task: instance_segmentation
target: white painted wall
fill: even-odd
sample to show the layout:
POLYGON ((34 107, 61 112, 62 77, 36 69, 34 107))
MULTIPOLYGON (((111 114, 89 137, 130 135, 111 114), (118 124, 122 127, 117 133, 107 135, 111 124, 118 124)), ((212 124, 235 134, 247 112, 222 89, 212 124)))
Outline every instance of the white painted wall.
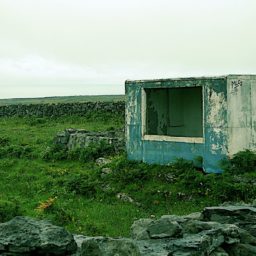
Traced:
POLYGON ((232 155, 242 150, 248 149, 252 150, 256 150, 256 76, 248 75, 229 75, 227 81, 227 86, 228 122, 228 154, 232 155))

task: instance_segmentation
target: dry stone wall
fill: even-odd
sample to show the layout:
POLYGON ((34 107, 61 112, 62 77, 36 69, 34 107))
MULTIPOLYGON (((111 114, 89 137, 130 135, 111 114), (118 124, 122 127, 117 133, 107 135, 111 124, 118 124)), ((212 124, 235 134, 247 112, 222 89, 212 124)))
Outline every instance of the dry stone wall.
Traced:
POLYGON ((48 222, 44 221, 40 221, 25 217, 17 217, 8 222, 0 224, 0 255, 61 255, 84 256, 251 256, 256 255, 256 228, 255 224, 256 214, 256 208, 248 205, 234 205, 230 206, 207 207, 200 213, 195 213, 184 216, 167 215, 163 216, 159 219, 142 219, 135 221, 131 228, 131 238, 90 237, 81 235, 73 235, 69 233, 62 228, 52 225, 48 222))
POLYGON ((22 117, 26 116, 45 117, 71 116, 72 115, 85 116, 89 113, 97 111, 104 112, 114 113, 124 115, 125 111, 125 102, 119 101, 121 102, 94 102, 76 103, 72 103, 46 104, 12 105, 4 106, 0 106, 0 117, 5 117, 18 116, 22 117))
POLYGON ((116 152, 118 152, 123 151, 125 147, 124 132, 121 130, 110 131, 100 132, 94 132, 81 129, 66 129, 66 130, 58 133, 54 139, 54 143, 59 146, 66 149, 71 150, 86 148, 92 144, 99 144, 103 142, 109 145, 112 145, 116 152))

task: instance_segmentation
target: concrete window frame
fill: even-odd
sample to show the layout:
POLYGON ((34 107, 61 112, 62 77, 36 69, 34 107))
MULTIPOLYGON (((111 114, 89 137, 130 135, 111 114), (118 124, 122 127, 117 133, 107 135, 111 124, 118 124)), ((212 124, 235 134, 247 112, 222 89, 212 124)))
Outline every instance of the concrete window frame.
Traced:
MULTIPOLYGON (((201 137, 178 137, 166 135, 152 135, 146 134, 147 130, 146 118, 147 114, 146 112, 147 110, 147 97, 145 88, 141 87, 141 116, 142 130, 141 128, 142 136, 142 140, 149 141, 162 141, 173 142, 194 143, 203 144, 205 140, 204 137, 204 90, 204 86, 200 86, 202 89, 202 120, 203 136, 201 137)), ((171 88, 165 87, 165 89, 169 89, 171 88)), ((184 87, 178 87, 181 88, 186 88, 184 87)))

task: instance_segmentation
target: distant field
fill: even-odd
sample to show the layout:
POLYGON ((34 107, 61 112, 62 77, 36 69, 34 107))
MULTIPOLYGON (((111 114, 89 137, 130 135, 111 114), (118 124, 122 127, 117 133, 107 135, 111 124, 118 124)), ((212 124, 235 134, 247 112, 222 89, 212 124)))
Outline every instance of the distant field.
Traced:
POLYGON ((0 105, 27 104, 39 104, 46 103, 44 104, 55 103, 66 103, 81 102, 85 102, 92 101, 90 102, 100 101, 104 101, 108 102, 113 101, 124 101, 125 97, 124 95, 97 95, 95 96, 59 96, 53 97, 33 98, 20 98, 4 99, 0 99, 0 105))

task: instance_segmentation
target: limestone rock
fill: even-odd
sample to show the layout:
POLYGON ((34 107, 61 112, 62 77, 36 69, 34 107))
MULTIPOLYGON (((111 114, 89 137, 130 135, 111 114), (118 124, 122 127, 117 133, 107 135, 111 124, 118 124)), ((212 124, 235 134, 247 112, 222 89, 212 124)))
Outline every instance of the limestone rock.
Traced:
MULTIPOLYGON (((166 215, 157 220, 149 219, 141 219, 134 222, 132 226, 132 238, 136 240, 136 243, 139 247, 141 255, 160 256, 194 256, 203 256, 207 255, 216 256, 229 256, 228 252, 226 251, 226 247, 232 250, 239 244, 245 244, 250 246, 240 249, 239 249, 242 253, 246 250, 254 250, 255 242, 256 238, 247 231, 234 224, 224 224, 214 221, 206 221, 198 220, 201 214, 196 214, 195 217, 190 218, 185 216, 166 215), (222 246, 226 246, 223 250, 222 246)), ((255 254, 247 254, 251 256, 255 254)), ((239 254, 242 256, 245 254, 239 254)))
POLYGON ((220 224, 216 222, 206 222, 195 220, 188 220, 188 221, 182 224, 183 230, 184 233, 193 234, 199 233, 206 230, 216 229, 220 228, 220 224))
POLYGON ((248 231, 254 236, 256 236, 256 208, 248 206, 220 206, 218 207, 207 207, 203 210, 202 215, 202 220, 207 221, 215 221, 221 223, 235 224, 236 225, 248 231))
POLYGON ((211 256, 229 256, 229 254, 222 248, 220 247, 218 248, 209 255, 211 256))
POLYGON ((232 224, 240 222, 242 223, 244 222, 248 222, 255 223, 256 219, 256 208, 248 206, 221 206, 217 207, 207 207, 203 210, 202 215, 202 220, 207 221, 216 221, 221 223, 225 223, 232 224))
POLYGON ((110 168, 102 168, 101 173, 101 178, 103 178, 107 176, 112 173, 112 169, 110 168))
POLYGON ((169 254, 175 256, 182 255, 201 256, 208 255, 219 247, 224 241, 224 237, 220 231, 215 230, 211 230, 209 231, 204 231, 197 234, 189 235, 185 236, 184 238, 178 239, 171 241, 168 247, 167 248, 174 254, 169 254), (186 254, 189 253, 191 254, 186 254))
POLYGON ((136 243, 138 245, 141 255, 142 256, 171 256, 170 250, 167 249, 167 244, 168 246, 169 239, 153 239, 149 240, 137 240, 136 243))
POLYGON ((152 219, 138 219, 140 220, 135 221, 131 227, 131 235, 133 239, 140 240, 145 240, 150 238, 149 235, 148 231, 147 229, 150 224, 154 222, 153 221, 152 219))
POLYGON ((201 212, 196 212, 194 213, 193 213, 183 216, 183 218, 187 219, 196 220, 200 220, 201 218, 201 212))
POLYGON ((256 246, 254 246, 247 244, 236 244, 226 249, 226 252, 227 250, 229 256, 252 256, 256 255, 256 246))
POLYGON ((182 223, 187 222, 187 218, 186 220, 185 216, 170 215, 164 215, 160 218, 163 219, 168 219, 170 221, 177 221, 178 223, 182 223))
POLYGON ((38 221, 34 219, 26 217, 15 217, 15 218, 5 223, 0 223, 0 251, 1 255, 11 253, 23 253, 32 255, 70 255, 76 251, 77 246, 74 240, 73 235, 69 233, 63 228, 55 226, 50 223, 46 221, 38 221))
POLYGON ((209 207, 204 210, 201 219, 199 214, 188 216, 165 215, 158 219, 141 219, 134 222, 131 228, 132 239, 124 238, 120 238, 116 239, 107 237, 88 237, 80 235, 75 235, 74 237, 62 228, 54 226, 48 222, 44 221, 37 221, 33 219, 24 217, 17 217, 8 222, 0 224, 0 255, 6 256, 23 255, 42 255, 103 256, 239 256, 251 256, 256 255, 256 238, 249 227, 249 223, 251 228, 254 226, 255 214, 256 209, 245 205, 241 206, 234 206, 209 207))
POLYGON ((96 164, 100 166, 103 165, 105 165, 111 162, 112 161, 108 159, 103 157, 99 157, 101 158, 96 159, 96 164))
POLYGON ((123 239, 118 239, 99 237, 88 237, 82 242, 80 254, 82 256, 141 256, 138 246, 130 239, 122 238, 123 239))
POLYGON ((182 234, 182 229, 180 225, 179 225, 177 221, 170 221, 169 219, 165 218, 161 218, 158 220, 154 221, 148 225, 147 230, 148 234, 149 232, 149 237, 153 239, 169 238, 174 237, 180 237, 182 234))
POLYGON ((124 193, 118 193, 116 196, 117 198, 124 202, 134 203, 134 200, 128 195, 124 193))
MULTIPOLYGON (((66 130, 58 133, 54 139, 54 143, 58 146, 64 148, 68 150, 72 150, 88 148, 91 145, 101 145, 102 142, 107 145, 111 145, 116 152, 120 152, 124 150, 125 144, 124 137, 124 133, 119 131, 120 130, 115 131, 97 132, 89 131, 81 129, 66 129, 66 130)), ((97 160, 100 165, 109 162, 105 158, 101 158, 97 160)))
POLYGON ((174 237, 180 237, 182 234, 182 229, 178 222, 176 221, 172 221, 168 218, 160 218, 159 220, 145 219, 141 219, 137 221, 134 222, 131 228, 132 237, 135 239, 139 240, 152 239, 158 239, 174 237))

